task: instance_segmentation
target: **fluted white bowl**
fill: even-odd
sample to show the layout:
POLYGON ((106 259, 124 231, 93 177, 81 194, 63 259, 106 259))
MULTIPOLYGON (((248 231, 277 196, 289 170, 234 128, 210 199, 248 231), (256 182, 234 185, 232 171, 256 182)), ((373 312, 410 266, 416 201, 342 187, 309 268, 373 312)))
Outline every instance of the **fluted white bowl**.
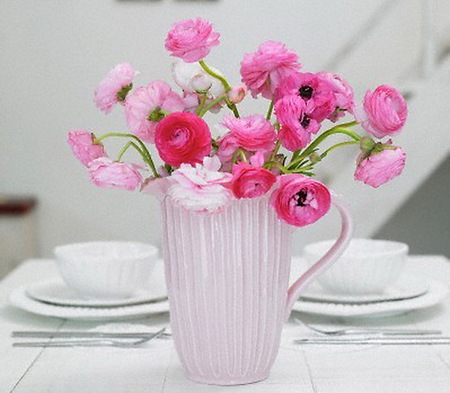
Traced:
MULTIPOLYGON (((351 243, 339 260, 316 280, 328 292, 345 295, 365 295, 381 293, 398 279, 404 267, 408 253, 408 245, 403 243, 385 240, 363 239, 352 239, 351 243)), ((334 241, 330 240, 309 244, 304 249, 304 256, 310 266, 321 257, 331 246, 334 241)))
POLYGON ((124 298, 132 296, 138 291, 143 289, 148 283, 153 269, 156 263, 158 255, 158 249, 153 245, 136 242, 111 241, 76 243, 56 247, 54 251, 59 271, 66 284, 81 296, 86 298, 107 299, 124 298))

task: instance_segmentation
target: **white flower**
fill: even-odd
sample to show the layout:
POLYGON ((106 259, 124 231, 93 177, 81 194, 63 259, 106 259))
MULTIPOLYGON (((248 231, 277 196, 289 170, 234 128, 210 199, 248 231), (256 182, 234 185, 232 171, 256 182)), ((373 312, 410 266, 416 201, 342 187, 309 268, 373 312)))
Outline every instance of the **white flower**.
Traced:
POLYGON ((179 205, 191 210, 202 212, 214 212, 222 210, 232 197, 231 191, 222 184, 231 182, 232 174, 219 171, 221 164, 217 156, 214 157, 204 157, 203 164, 196 164, 195 167, 189 164, 182 164, 178 170, 174 171, 171 177, 174 182, 168 190, 168 195, 179 205))

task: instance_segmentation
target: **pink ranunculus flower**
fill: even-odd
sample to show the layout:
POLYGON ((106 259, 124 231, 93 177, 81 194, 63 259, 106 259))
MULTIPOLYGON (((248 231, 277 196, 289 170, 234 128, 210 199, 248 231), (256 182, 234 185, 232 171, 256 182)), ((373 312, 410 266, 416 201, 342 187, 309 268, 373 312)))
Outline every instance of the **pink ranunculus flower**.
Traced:
POLYGON ((381 85, 372 92, 368 91, 366 92, 363 103, 363 110, 358 111, 357 115, 357 119, 366 131, 377 138, 381 138, 398 134, 406 122, 408 112, 407 105, 403 97, 395 88, 385 85, 381 85))
POLYGON ((127 94, 132 87, 133 79, 137 74, 129 63, 122 63, 124 64, 119 64, 109 71, 94 91, 94 102, 99 109, 105 113, 109 113, 118 102, 123 103, 127 94))
POLYGON ((288 95, 278 100, 275 105, 275 112, 278 122, 282 125, 278 136, 283 146, 290 151, 294 151, 304 147, 311 141, 311 134, 316 134, 319 130, 321 125, 313 118, 309 114, 310 112, 309 103, 305 102, 299 95, 288 95))
POLYGON ((145 142, 154 143, 154 134, 156 126, 160 120, 164 117, 164 112, 182 112, 185 108, 185 103, 181 97, 171 89, 167 83, 160 81, 150 82, 147 87, 139 87, 133 93, 127 97, 125 104, 126 118, 128 126, 133 133, 145 142))
POLYGON ((245 162, 241 162, 241 163, 234 165, 232 172, 233 178, 231 182, 231 188, 233 193, 236 198, 254 198, 266 194, 272 187, 276 181, 276 176, 268 170, 261 167, 256 167, 245 162))
POLYGON ((320 123, 328 117, 334 112, 336 105, 336 99, 330 84, 324 79, 317 74, 297 72, 285 78, 276 93, 276 98, 279 99, 285 97, 285 96, 296 95, 302 98, 307 104, 309 117, 320 123))
POLYGON ((182 164, 171 176, 173 183, 168 189, 167 194, 178 204, 189 210, 204 212, 214 212, 221 211, 226 204, 232 199, 232 193, 225 185, 231 181, 232 176, 230 173, 220 172, 221 163, 217 156, 213 157, 205 157, 202 164, 197 163, 193 166, 189 164, 182 164))
POLYGON ((280 82, 296 72, 302 66, 298 61, 298 56, 293 52, 288 50, 283 43, 272 41, 268 41, 261 44, 256 52, 245 55, 241 65, 240 71, 243 81, 247 86, 255 98, 259 94, 268 99, 272 99, 275 91, 279 86, 280 82))
POLYGON ((328 118, 334 122, 345 115, 345 111, 352 113, 355 107, 354 94, 352 87, 343 78, 336 74, 329 72, 320 72, 316 74, 321 78, 329 83, 332 90, 334 94, 336 107, 335 110, 328 118))
POLYGON ((101 157, 89 162, 88 169, 92 183, 99 187, 106 188, 117 188, 129 190, 133 190, 140 186, 143 180, 141 175, 138 170, 145 169, 140 165, 113 161, 106 157, 101 157))
POLYGON ((235 104, 242 102, 245 97, 247 93, 247 88, 245 84, 239 84, 231 89, 228 93, 228 97, 231 102, 235 104))
POLYGON ((390 181, 401 174, 404 168, 406 159, 406 154, 401 147, 396 147, 394 148, 387 148, 379 152, 375 152, 364 158, 364 152, 359 156, 357 161, 358 163, 354 176, 355 180, 361 181, 375 188, 390 181))
POLYGON ((175 23, 169 32, 166 39, 165 44, 166 49, 171 52, 171 55, 183 59, 186 63, 191 63, 199 61, 206 57, 212 48, 213 47, 219 45, 219 40, 220 34, 214 31, 212 23, 200 18, 195 19, 191 19, 175 23))
POLYGON ((82 164, 86 166, 92 161, 97 158, 106 156, 106 154, 102 143, 95 141, 95 135, 89 131, 81 129, 76 129, 78 130, 73 130, 68 133, 67 141, 71 148, 74 155, 82 164))
POLYGON ((223 163, 228 161, 239 147, 251 152, 262 151, 270 151, 274 149, 277 136, 274 126, 260 114, 240 118, 236 118, 231 115, 224 116, 223 125, 230 131, 218 141, 219 149, 218 154, 223 163))
POLYGON ((275 209, 279 218, 289 224, 299 227, 305 226, 314 223, 328 212, 331 204, 331 196, 327 187, 320 182, 309 177, 299 174, 287 174, 278 177, 279 187, 275 190, 271 196, 271 204, 275 209))
POLYGON ((155 132, 155 144, 161 158, 167 164, 177 167, 184 163, 190 164, 201 163, 204 157, 210 154, 212 138, 210 130, 206 122, 194 113, 173 113, 160 121, 157 126, 155 132))

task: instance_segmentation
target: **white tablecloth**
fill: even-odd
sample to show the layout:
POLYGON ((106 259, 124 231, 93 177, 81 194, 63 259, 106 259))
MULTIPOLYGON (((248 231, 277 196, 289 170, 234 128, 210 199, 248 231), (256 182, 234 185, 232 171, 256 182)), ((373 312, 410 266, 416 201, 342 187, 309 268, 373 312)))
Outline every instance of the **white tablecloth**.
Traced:
MULTIPOLYGON (((171 340, 155 340, 140 348, 127 349, 119 348, 13 348, 10 335, 13 330, 29 330, 90 329, 101 323, 71 321, 33 315, 8 305, 8 295, 16 287, 43 280, 54 275, 56 270, 54 263, 49 260, 31 260, 25 262, 0 283, 0 392, 29 393, 52 392, 70 393, 159 392, 246 392, 359 393, 363 392, 398 393, 450 393, 450 345, 432 346, 325 346, 302 346, 291 343, 293 338, 312 334, 291 320, 285 327, 279 354, 269 379, 256 384, 232 387, 222 387, 197 384, 185 379, 171 340)), ((352 322, 365 326, 413 327, 441 329, 445 335, 450 336, 450 298, 446 298, 440 305, 389 318, 367 318, 352 322)), ((414 257, 409 261, 407 269, 418 276, 427 279, 433 278, 450 285, 450 262, 444 257, 429 256, 425 257, 414 257)), ((351 322, 335 318, 295 314, 306 322, 346 325, 351 322)), ((152 326, 168 325, 168 315, 164 314, 133 322, 152 326)))

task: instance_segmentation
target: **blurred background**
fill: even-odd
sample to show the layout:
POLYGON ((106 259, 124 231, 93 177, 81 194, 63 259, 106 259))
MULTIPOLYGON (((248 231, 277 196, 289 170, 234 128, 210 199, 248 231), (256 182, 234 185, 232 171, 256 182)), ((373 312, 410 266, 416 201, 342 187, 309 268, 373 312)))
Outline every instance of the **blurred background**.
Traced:
MULTIPOLYGON (((129 62, 141 73, 135 85, 143 85, 156 78, 171 82, 170 67, 172 60, 164 48, 165 36, 174 22, 199 16, 211 20, 221 35, 221 46, 214 48, 206 61, 224 73, 232 84, 240 82, 239 64, 244 54, 255 51, 259 44, 267 40, 282 41, 299 55, 304 71, 331 71, 340 74, 354 87, 357 99, 361 101, 365 91, 386 83, 397 87, 408 99, 410 116, 402 135, 393 141, 408 151, 407 165, 402 176, 376 190, 353 180, 356 151, 349 148, 336 153, 323 163, 318 176, 346 200, 354 214, 357 236, 392 239, 407 242, 414 254, 442 254, 450 256, 450 163, 448 157, 450 146, 450 126, 446 116, 450 110, 450 0, 352 0, 338 1, 276 0, 138 0, 16 1, 0 0, 0 50, 1 56, 0 93, 0 191, 4 207, 15 197, 20 197, 17 207, 0 209, 0 275, 28 256, 50 257, 53 247, 60 244, 92 240, 137 240, 160 245, 161 239, 158 202, 151 197, 135 192, 99 189, 90 184, 85 169, 73 158, 66 141, 67 130, 86 127, 99 135, 109 131, 126 131, 126 125, 121 106, 106 116, 93 106, 93 90, 109 69, 121 62, 129 62)), ((292 251, 298 254, 306 243, 336 236, 340 225, 337 214, 332 212, 321 222, 295 232, 292 251)), ((258 110, 266 112, 267 102, 247 100, 242 108, 246 115, 258 110)), ((211 126, 221 118, 209 116, 211 126)))

